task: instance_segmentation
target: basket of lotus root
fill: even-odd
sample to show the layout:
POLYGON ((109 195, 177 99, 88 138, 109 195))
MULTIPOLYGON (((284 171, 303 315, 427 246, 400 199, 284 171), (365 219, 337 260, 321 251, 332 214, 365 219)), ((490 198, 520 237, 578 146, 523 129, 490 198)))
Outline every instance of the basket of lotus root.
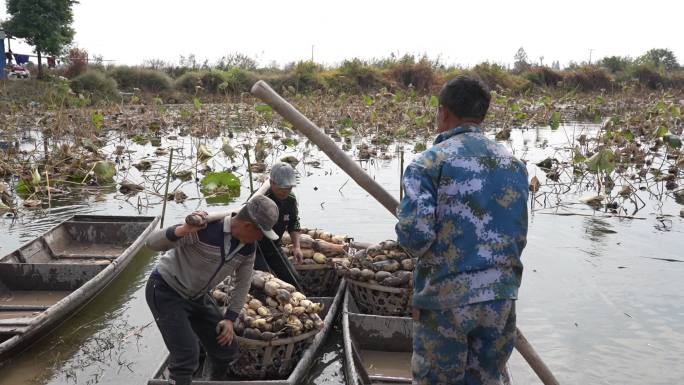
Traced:
POLYGON ((283 246, 283 251, 293 263, 299 275, 299 283, 307 294, 313 296, 328 296, 334 293, 339 283, 340 278, 337 273, 334 265, 348 258, 349 243, 352 239, 343 235, 335 235, 319 230, 302 229, 300 235, 300 246, 303 256, 302 262, 298 264, 293 255, 293 246, 289 234, 285 234, 282 240, 283 246))
MULTIPOLYGON (((303 294, 296 291, 295 287, 275 277, 271 274, 260 271, 254 271, 251 287, 243 307, 234 325, 234 331, 239 344, 239 358, 230 364, 231 373, 240 378, 252 380, 266 380, 287 378, 309 345, 325 324, 320 316, 324 305, 310 300, 303 294)), ((220 285, 211 293, 218 303, 224 305, 230 300, 230 294, 222 290, 229 290, 227 285, 220 285)))
POLYGON ((348 264, 340 265, 338 270, 341 275, 347 278, 349 288, 357 304, 362 312, 369 314, 388 316, 405 316, 411 313, 411 305, 413 274, 416 260, 412 258, 394 241, 389 240, 356 252, 349 260, 348 264))

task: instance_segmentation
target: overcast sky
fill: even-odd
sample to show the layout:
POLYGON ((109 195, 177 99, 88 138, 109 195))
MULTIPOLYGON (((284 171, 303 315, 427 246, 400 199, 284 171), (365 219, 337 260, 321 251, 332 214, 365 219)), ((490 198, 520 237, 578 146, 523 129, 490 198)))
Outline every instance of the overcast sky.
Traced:
MULTIPOLYGON (((226 53, 239 52, 256 58, 264 65, 274 60, 281 64, 311 58, 312 48, 315 61, 333 65, 346 58, 386 57, 391 53, 426 54, 433 58, 440 57, 445 64, 473 65, 483 61, 511 64, 518 47, 524 47, 530 60, 537 63, 542 55, 546 65, 558 59, 563 66, 570 61, 588 61, 591 49, 592 59, 614 55, 637 56, 654 47, 672 49, 680 62, 684 62, 684 25, 682 18, 684 7, 680 1, 651 0, 646 1, 578 0, 571 1, 535 0, 500 1, 438 1, 426 0, 409 2, 368 0, 325 1, 127 0, 82 0, 74 8, 75 45, 120 64, 140 64, 146 59, 154 58, 177 62, 180 56, 194 53, 199 60, 208 59, 213 63, 226 53)), ((14 52, 29 53, 30 47, 17 43, 12 46, 14 52)), ((5 1, 0 0, 0 19, 7 18, 5 1)))

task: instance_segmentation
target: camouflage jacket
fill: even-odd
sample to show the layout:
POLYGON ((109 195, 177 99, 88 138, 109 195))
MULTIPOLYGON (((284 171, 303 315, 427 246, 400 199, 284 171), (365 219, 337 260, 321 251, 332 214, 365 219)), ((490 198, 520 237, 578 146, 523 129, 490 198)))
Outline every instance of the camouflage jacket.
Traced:
POLYGON ((417 308, 442 309, 499 299, 516 299, 523 268, 520 258, 526 239, 528 223, 527 212, 528 184, 525 165, 514 157, 506 148, 486 138, 477 125, 463 125, 444 132, 437 137, 433 146, 418 157, 407 167, 403 180, 405 195, 398 209, 399 223, 395 226, 399 243, 418 258, 414 279, 413 306, 417 308))

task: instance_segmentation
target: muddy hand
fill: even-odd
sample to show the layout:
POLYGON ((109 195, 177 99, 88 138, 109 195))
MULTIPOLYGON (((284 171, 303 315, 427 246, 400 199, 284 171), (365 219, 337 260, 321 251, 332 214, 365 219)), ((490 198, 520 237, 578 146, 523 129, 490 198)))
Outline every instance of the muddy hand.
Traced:
POLYGON ((191 226, 203 228, 207 226, 207 219, 208 213, 201 211, 197 211, 188 215, 185 219, 185 223, 191 226))
POLYGON ((303 262, 303 254, 300 248, 298 248, 293 250, 293 256, 297 264, 302 264, 303 262))
POLYGON ((217 336, 217 341, 219 345, 224 346, 231 344, 234 336, 233 327, 233 322, 229 320, 223 320, 218 323, 216 328, 217 336))

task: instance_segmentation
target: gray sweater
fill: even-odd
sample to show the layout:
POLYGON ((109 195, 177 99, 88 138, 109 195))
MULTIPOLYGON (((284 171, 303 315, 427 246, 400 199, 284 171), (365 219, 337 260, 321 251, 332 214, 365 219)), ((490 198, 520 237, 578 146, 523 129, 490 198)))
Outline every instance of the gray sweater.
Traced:
POLYGON ((151 234, 147 240, 146 245, 150 249, 160 251, 168 251, 159 260, 156 271, 168 285, 186 299, 196 299, 205 294, 230 275, 234 275, 235 289, 232 296, 232 300, 225 314, 226 319, 235 320, 242 308, 250 286, 255 256, 255 244, 246 245, 231 237, 230 230, 230 220, 211 222, 205 229, 180 238, 175 235, 175 226, 158 230, 151 234))

